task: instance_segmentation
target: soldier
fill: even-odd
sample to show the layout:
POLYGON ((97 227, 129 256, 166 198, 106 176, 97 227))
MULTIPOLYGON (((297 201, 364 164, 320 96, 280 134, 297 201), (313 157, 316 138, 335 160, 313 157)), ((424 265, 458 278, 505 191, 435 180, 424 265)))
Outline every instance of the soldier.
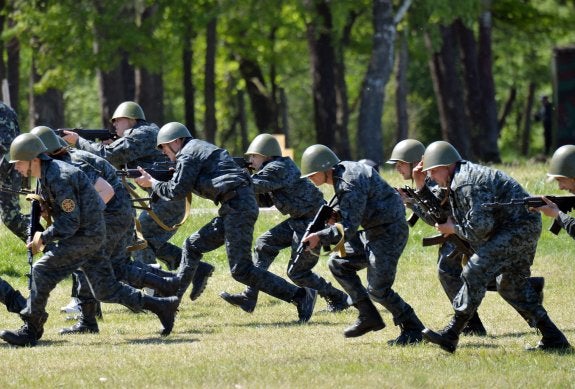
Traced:
MULTIPOLYGON (((296 164, 288 157, 283 157, 280 145, 276 138, 269 134, 259 134, 251 143, 246 152, 251 166, 256 172, 252 176, 255 192, 260 198, 265 195, 271 197, 271 203, 262 206, 275 206, 282 214, 290 216, 257 238, 253 257, 255 266, 267 270, 282 249, 291 247, 291 258, 288 264, 288 276, 296 285, 308 287, 317 290, 319 295, 327 301, 329 312, 341 311, 349 307, 346 294, 312 271, 319 258, 318 253, 304 251, 296 263, 294 263, 297 248, 306 230, 307 226, 314 218, 319 209, 324 204, 323 193, 308 180, 302 177, 296 164)), ((223 292, 219 295, 226 301, 241 308, 247 312, 254 312, 259 290, 248 286, 242 293, 234 294, 223 292)))
MULTIPOLYGON (((104 214, 106 225, 106 237, 103 255, 110 259, 116 279, 137 288, 149 287, 157 291, 163 296, 170 296, 175 295, 180 281, 172 274, 142 263, 137 266, 131 260, 126 247, 131 243, 134 229, 134 211, 131 206, 130 195, 116 174, 116 169, 104 159, 86 151, 63 147, 61 140, 51 128, 44 126, 40 126, 32 129, 30 133, 38 136, 47 148, 46 153, 51 157, 72 164, 84 172, 94 183, 99 179, 104 179, 112 186, 114 193, 113 197, 106 203, 104 214)), ((60 334, 98 333, 99 329, 96 318, 99 307, 82 272, 74 272, 78 277, 77 296, 81 309, 81 313, 78 322, 69 328, 61 329, 60 334)))
POLYGON ((20 312, 25 324, 17 331, 1 331, 0 338, 13 345, 22 346, 35 346, 43 334, 44 326, 48 316, 45 310, 49 294, 59 282, 77 269, 81 269, 85 274, 96 297, 100 301, 120 303, 136 312, 148 310, 156 314, 164 327, 162 335, 168 335, 172 330, 178 303, 177 297, 159 298, 143 295, 137 290, 116 281, 109 261, 103 256, 101 250, 106 230, 103 212, 105 205, 103 199, 109 200, 110 196, 109 188, 99 184, 95 187, 84 173, 70 164, 50 158, 45 153, 46 147, 38 137, 32 134, 23 134, 16 137, 10 148, 10 161, 24 177, 34 177, 38 179, 39 191, 45 202, 42 211, 49 212, 53 222, 42 232, 38 231, 27 246, 34 254, 43 250, 43 256, 34 263, 31 273, 31 289, 26 308, 20 312))
POLYGON ((512 178, 500 171, 463 160, 456 149, 449 142, 437 141, 426 147, 422 163, 416 168, 425 173, 442 188, 446 188, 451 210, 450 218, 443 224, 436 224, 436 229, 445 236, 455 234, 469 242, 474 251, 462 270, 463 285, 453 301, 454 315, 450 323, 442 330, 435 332, 426 328, 423 333, 425 339, 452 353, 456 350, 461 332, 480 304, 484 296, 489 282, 496 277, 498 293, 533 327, 537 327, 543 336, 536 348, 542 350, 570 348, 569 342, 551 320, 539 300, 538 294, 528 280, 541 231, 541 216, 522 207, 508 207, 500 209, 496 212, 481 205, 488 202, 508 202, 512 199, 527 197, 528 193, 512 178))
MULTIPOLYGON (((93 142, 83 139, 73 132, 66 131, 65 140, 80 149, 88 151, 104 158, 117 168, 135 168, 139 166, 147 169, 157 163, 165 164, 169 161, 154 147, 159 129, 155 124, 147 122, 142 108, 135 102, 128 101, 120 104, 115 111, 111 119, 119 139, 108 145, 98 142, 93 142)), ((177 228, 170 228, 182 219, 185 212, 185 199, 174 201, 159 200, 151 202, 151 213, 145 210, 140 213, 139 220, 142 234, 148 244, 149 248, 137 253, 135 258, 147 263, 152 263, 156 257, 165 263, 170 270, 175 270, 180 262, 182 253, 180 248, 168 241, 176 232, 177 228), (171 229, 167 230, 154 220, 152 213, 171 229)), ((213 274, 214 266, 200 261, 194 280, 190 297, 193 301, 198 298, 206 287, 208 279, 213 274)))
MULTIPOLYGON (((449 201, 443 201, 446 197, 445 191, 420 171, 413 169, 420 163, 426 147, 420 142, 414 139, 406 139, 401 141, 395 146, 387 163, 394 165, 397 172, 406 180, 412 179, 419 194, 425 192, 427 196, 432 195, 438 199, 437 203, 446 219, 450 214, 449 201)), ((451 302, 455 298, 463 283, 461 276, 463 264, 467 259, 464 254, 451 240, 445 240, 441 244, 438 251, 438 277, 443 289, 451 302)), ((487 332, 476 310, 461 333, 465 335, 486 336, 487 332)), ((428 224, 433 226, 436 222, 417 203, 407 197, 403 190, 398 189, 404 202, 414 213, 428 224)), ((529 280, 540 296, 542 302, 544 277, 530 277, 529 280)), ((494 280, 488 286, 488 291, 497 291, 494 280)))
POLYGON ((394 323, 400 327, 401 333, 397 338, 387 342, 391 345, 406 345, 420 342, 423 325, 410 305, 405 302, 392 288, 395 278, 397 264, 407 242, 408 228, 405 218, 405 209, 396 190, 387 184, 374 169, 360 162, 342 161, 326 146, 317 144, 307 148, 302 155, 301 166, 303 177, 307 177, 317 186, 324 184, 333 185, 338 204, 341 221, 307 237, 303 241, 308 242, 311 249, 316 247, 335 244, 341 240, 345 240, 345 256, 333 254, 328 262, 330 270, 351 298, 355 307, 360 311, 356 323, 344 330, 344 337, 358 337, 370 331, 377 331, 386 327, 372 300, 380 303, 393 315, 394 323), (367 289, 362 284, 357 272, 367 267, 367 289), (361 225, 364 230, 358 231, 361 225))
MULTIPOLYGON (((554 153, 552 157, 547 175, 552 180, 557 182, 559 189, 575 194, 575 145, 564 145, 557 149, 554 153)), ((561 211, 555 203, 543 196, 543 198, 547 205, 534 209, 552 218, 572 237, 575 238, 575 218, 561 211)))
MULTIPOLYGON (((7 154, 11 143, 20 132, 16 112, 3 102, 0 102, 0 185, 13 190, 19 190, 22 183, 22 179, 19 173, 9 164, 7 154)), ((28 218, 22 214, 18 194, 0 191, 0 218, 10 231, 20 238, 24 242, 26 242, 27 234, 28 218)))
POLYGON ((183 296, 195 272, 203 253, 211 251, 225 244, 230 270, 233 278, 237 281, 287 302, 292 302, 297 306, 299 322, 307 322, 311 317, 316 299, 317 291, 307 288, 300 288, 271 273, 264 269, 256 267, 252 262, 251 249, 254 225, 259 214, 251 178, 248 172, 239 167, 227 151, 207 142, 193 138, 186 127, 182 123, 172 122, 163 126, 158 134, 157 145, 170 160, 177 162, 173 178, 167 182, 160 182, 154 179, 140 167, 142 176, 134 180, 143 187, 151 187, 155 194, 167 200, 182 199, 190 192, 213 201, 216 205, 220 205, 218 215, 198 231, 187 238, 184 244, 182 260, 178 273, 181 283, 178 296, 183 296))

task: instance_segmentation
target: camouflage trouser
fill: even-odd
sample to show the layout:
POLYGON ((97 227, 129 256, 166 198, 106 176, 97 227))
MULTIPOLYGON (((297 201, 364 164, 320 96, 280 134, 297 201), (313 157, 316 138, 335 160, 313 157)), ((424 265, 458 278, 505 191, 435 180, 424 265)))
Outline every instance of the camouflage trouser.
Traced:
MULTIPOLYGON (((29 222, 29 217, 26 215, 22 215, 18 194, 13 194, 0 191, 0 218, 9 230, 25 242, 27 241, 27 230, 29 222)), ((21 183, 21 177, 15 169, 11 169, 10 173, 8 174, 0 184, 12 189, 19 190, 21 183)))
POLYGON ((267 270, 282 249, 291 247, 291 256, 288 265, 288 276, 295 284, 301 287, 308 287, 317 290, 321 297, 328 297, 334 293, 333 286, 322 277, 311 271, 319 260, 319 251, 314 252, 304 251, 298 260, 294 265, 293 261, 295 258, 297 248, 304 234, 308 224, 312 221, 313 215, 311 218, 289 219, 285 220, 260 236, 256 240, 253 259, 256 267, 267 270))
MULTIPOLYGON (((1 278, 0 279, 0 302, 4 304, 9 312, 17 312, 23 307, 17 303, 19 302, 15 300, 14 295, 19 294, 8 282, 1 278)), ((19 296, 18 298, 23 302, 23 297, 19 296)))
POLYGON ((334 276, 351 298, 354 304, 369 298, 383 305, 393 316, 395 325, 404 322, 413 312, 412 307, 403 300, 392 288, 395 278, 398 261, 407 242, 408 234, 408 225, 403 223, 397 223, 379 228, 375 231, 361 231, 352 239, 345 244, 346 252, 346 257, 342 258, 334 254, 328 261, 329 268, 334 276), (367 267, 367 289, 363 285, 357 272, 367 267))
POLYGON ((447 241, 439 247, 438 262, 438 277, 443 288, 443 289, 451 302, 458 293, 463 284, 463 280, 461 278, 463 267, 462 261, 464 257, 461 253, 457 252, 455 246, 447 241))
MULTIPOLYGON (((203 254, 225 245, 229 265, 232 276, 235 280, 285 301, 291 301, 298 290, 297 286, 289 283, 282 278, 254 265, 252 259, 251 249, 254 225, 258 215, 258 208, 252 187, 245 187, 237 190, 238 193, 236 197, 222 204, 219 210, 219 215, 185 240, 182 259, 178 273, 184 286, 187 287, 203 254)), ((181 295, 186 291, 180 291, 181 295)))
POLYGON ((496 231, 491 239, 478 248, 476 253, 472 256, 464 267, 462 273, 463 285, 453 302, 453 306, 456 312, 469 317, 476 311, 484 296, 490 281, 496 276, 498 293, 533 327, 546 315, 545 309, 538 302, 539 298, 528 279, 530 275, 530 269, 536 253, 537 244, 541 231, 541 223, 534 220, 524 220, 518 223, 512 228, 501 229, 496 231))
MULTIPOLYGON (((156 223, 147 211, 142 211, 138 217, 141 227, 141 231, 144 238, 148 243, 148 247, 142 250, 135 251, 133 255, 135 259, 141 262, 151 264, 156 263, 156 258, 160 258, 165 262, 170 264, 173 263, 177 265, 181 259, 181 248, 169 242, 177 230, 169 231, 164 230, 161 226, 156 223)), ((170 227, 181 221, 185 213, 185 200, 170 201, 158 200, 151 203, 152 210, 164 224, 170 227)))
POLYGON ((79 268, 85 275, 93 293, 99 301, 122 304, 135 311, 140 311, 142 307, 142 298, 139 291, 116 281, 112 267, 108 259, 104 257, 100 249, 103 240, 96 237, 75 237, 54 243, 48 243, 43 256, 34 263, 32 274, 32 287, 26 309, 22 311, 22 315, 26 320, 39 322, 41 318, 46 316, 45 308, 50 293, 59 282, 79 268))

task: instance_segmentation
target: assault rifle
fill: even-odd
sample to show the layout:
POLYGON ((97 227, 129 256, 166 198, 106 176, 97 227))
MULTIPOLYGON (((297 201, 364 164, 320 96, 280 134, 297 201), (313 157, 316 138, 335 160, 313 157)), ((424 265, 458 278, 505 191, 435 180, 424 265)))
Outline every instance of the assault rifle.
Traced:
MULTIPOLYGON (((412 227, 416 224, 419 219, 419 217, 416 213, 412 212, 412 213, 407 220, 408 225, 411 227, 412 227)), ((398 193, 399 191, 400 195, 403 193, 408 197, 411 199, 413 199, 409 194, 401 189, 395 188, 398 193)))
POLYGON ((4 192, 6 193, 24 195, 33 194, 34 192, 28 189, 22 188, 19 190, 14 189, 1 185, 0 188, 0 192, 4 192))
POLYGON ((100 141, 110 140, 114 140, 118 138, 116 134, 111 132, 107 129, 93 129, 71 128, 60 128, 54 131, 61 137, 64 137, 66 134, 62 131, 69 131, 77 133, 81 137, 88 140, 93 141, 99 140, 100 141))
MULTIPOLYGON (((517 198, 505 203, 499 203, 495 202, 482 204, 482 207, 487 208, 495 208, 512 206, 523 205, 529 208, 539 208, 548 204, 541 198, 544 196, 535 196, 533 197, 517 198)), ((545 195, 546 198, 557 205, 560 211, 566 213, 571 211, 575 206, 575 196, 571 195, 563 196, 545 195)), ((549 229, 549 231, 556 235, 560 232, 561 226, 555 219, 549 229)))
MULTIPOLYGON (((42 212, 38 189, 39 185, 37 184, 36 190, 33 195, 26 197, 30 201, 31 209, 29 219, 29 223, 27 233, 27 242, 29 243, 33 241, 36 232, 40 232, 45 231, 40 222, 42 212)), ((29 279, 28 286, 29 290, 32 290, 33 278, 33 257, 34 253, 32 248, 28 248, 27 251, 28 263, 30 267, 29 279)))
MULTIPOLYGON (((300 257, 309 245, 307 242, 303 242, 304 238, 311 234, 319 231, 325 228, 328 221, 334 213, 334 208, 336 197, 335 195, 328 204, 323 204, 320 208, 316 214, 314 218, 308 225, 297 248, 295 257, 288 271, 288 274, 293 268, 293 267, 298 261, 300 257)), ((329 251, 330 247, 324 247, 324 250, 329 251)))
MULTIPOLYGON (((434 223, 441 224, 445 223, 447 219, 442 210, 440 205, 438 204, 439 200, 435 201, 422 198, 416 191, 415 189, 405 186, 402 190, 421 207, 421 208, 430 218, 434 223)), ((474 252, 470 245, 456 234, 451 234, 446 237, 441 234, 423 238, 422 243, 423 246, 429 246, 449 242, 453 244, 459 252, 465 254, 468 258, 475 253, 474 252)))
POLYGON ((243 157, 232 157, 235 163, 240 167, 246 169, 250 172, 251 175, 253 168, 250 162, 243 157))
MULTIPOLYGON (((174 169, 166 168, 166 165, 154 163, 152 167, 143 169, 155 179, 159 181, 170 181, 174 173, 174 169)), ((137 178, 141 176, 140 170, 136 169, 120 169, 116 171, 117 176, 125 177, 130 178, 137 178)))

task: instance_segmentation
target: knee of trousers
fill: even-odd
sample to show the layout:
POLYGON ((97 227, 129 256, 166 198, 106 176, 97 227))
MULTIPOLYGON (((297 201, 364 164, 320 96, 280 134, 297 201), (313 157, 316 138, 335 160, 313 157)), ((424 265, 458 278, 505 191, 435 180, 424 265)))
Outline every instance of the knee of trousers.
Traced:
POLYGON ((254 269, 256 269, 254 265, 250 262, 251 263, 238 263, 232 266, 230 269, 233 279, 241 283, 245 283, 250 280, 254 269))

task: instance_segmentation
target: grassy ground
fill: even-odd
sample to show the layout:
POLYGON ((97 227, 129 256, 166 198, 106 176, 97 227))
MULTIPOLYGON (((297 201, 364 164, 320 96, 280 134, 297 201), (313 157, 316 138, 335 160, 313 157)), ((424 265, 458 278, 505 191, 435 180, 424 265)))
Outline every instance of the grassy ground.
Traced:
MULTIPOLYGON (((538 342, 539 335, 524 322, 515 311, 495 293, 488 293, 479 311, 489 333, 488 337, 463 337, 456 353, 451 355, 432 345, 424 344, 405 348, 388 346, 386 341, 399 335, 390 314, 379 306, 387 326, 384 330, 353 339, 346 339, 341 335, 344 328, 355 321, 357 312, 353 309, 337 314, 326 313, 324 300, 318 300, 314 315, 307 325, 298 325, 296 307, 262 294, 256 311, 251 315, 230 306, 217 296, 221 290, 237 292, 244 288, 230 277, 224 253, 221 249, 204 257, 217 268, 205 292, 195 303, 187 299, 182 304, 173 333, 167 339, 159 336, 160 324, 153 314, 133 314, 121 306, 105 304, 99 335, 59 336, 58 329, 71 324, 58 309, 69 301, 71 281, 67 280, 56 288, 50 297, 48 309, 50 315, 42 342, 35 348, 17 349, 0 342, 0 387, 208 387, 229 388, 308 387, 449 388, 472 387, 486 388, 499 387, 575 387, 575 355, 524 351, 524 346, 538 342)), ((434 234, 433 230, 420 222, 413 230, 399 265, 395 288, 414 308, 424 323, 434 329, 442 328, 449 320, 453 311, 436 277, 436 247, 421 248, 421 237, 434 234)), ((571 254, 575 243, 563 231, 558 237, 544 231, 532 275, 545 276, 545 306, 552 318, 575 345, 575 285, 571 254)), ((22 244, 1 226, 0 231, 0 267, 2 276, 26 295, 26 255, 22 244)), ((544 181, 545 165, 518 165, 501 167, 516 177, 534 194, 557 193, 556 185, 544 181)), ((212 217, 215 211, 208 202, 195 198, 193 216, 173 240, 177 243, 212 217)), ((256 235, 283 219, 278 212, 261 212, 256 235)), ((16 329, 22 324, 19 318, 4 311, 0 318, 0 328, 16 329)), ((285 277, 287 253, 282 253, 270 270, 285 277)), ((315 271, 334 281, 322 259, 315 271)), ((382 175, 395 186, 403 185, 390 170, 382 175)))

